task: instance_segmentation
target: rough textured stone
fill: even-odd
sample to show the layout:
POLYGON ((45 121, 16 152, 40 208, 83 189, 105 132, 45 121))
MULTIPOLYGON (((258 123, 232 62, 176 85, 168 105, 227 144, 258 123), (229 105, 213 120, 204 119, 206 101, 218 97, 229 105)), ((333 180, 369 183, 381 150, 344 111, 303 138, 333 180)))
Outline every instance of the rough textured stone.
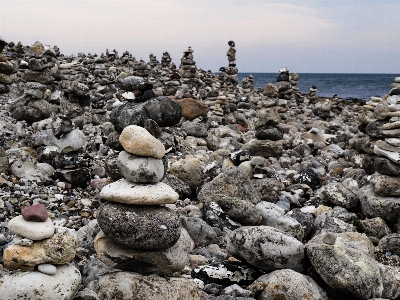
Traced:
POLYGON ((319 191, 319 194, 322 199, 333 204, 333 205, 337 205, 345 208, 348 210, 354 210, 357 206, 359 201, 357 195, 352 192, 345 187, 342 183, 332 183, 322 187, 319 191))
POLYGON ((72 299, 80 287, 81 283, 81 275, 78 269, 72 265, 63 265, 57 267, 57 271, 55 275, 48 275, 37 271, 29 272, 19 272, 3 278, 0 288, 1 300, 20 300, 24 299, 35 300, 51 300, 55 299, 60 300, 68 300, 72 299))
POLYGON ((162 158, 165 153, 165 149, 161 142, 154 137, 145 129, 141 127, 134 125, 130 125, 123 130, 119 138, 121 144, 124 149, 128 152, 135 155, 142 156, 151 156, 157 158, 162 158))
POLYGON ((373 190, 377 195, 382 196, 400 196, 400 178, 389 176, 381 175, 383 176, 373 176, 371 180, 370 179, 371 186, 373 190))
POLYGON ((124 179, 120 179, 103 187, 100 194, 102 199, 121 203, 139 205, 146 205, 169 204, 175 203, 179 199, 179 195, 169 186, 161 182, 144 185, 132 183, 124 179))
POLYGON ((188 255, 193 248, 193 242, 185 229, 181 228, 181 232, 180 237, 176 243, 168 249, 156 251, 147 251, 135 249, 121 245, 119 245, 109 238, 101 231, 96 237, 94 241, 94 247, 100 260, 110 267, 143 274, 148 274, 153 273, 163 275, 172 274, 172 273, 181 271, 189 262, 188 255))
POLYGON ((193 281, 183 278, 176 278, 172 277, 167 279, 154 275, 146 276, 142 276, 138 274, 127 272, 117 272, 119 273, 110 274, 103 276, 95 286, 95 291, 101 300, 118 299, 131 299, 162 300, 203 300, 196 285, 193 281))
POLYGON ((165 207, 157 206, 139 206, 123 204, 109 202, 102 205, 97 212, 97 217, 98 223, 103 232, 112 240, 119 244, 136 249, 149 250, 159 250, 168 248, 175 244, 180 235, 180 227, 178 215, 173 211, 165 207))
POLYGON ((348 292, 361 299, 369 299, 375 297, 380 297, 393 299, 399 296, 400 291, 397 278, 400 274, 393 268, 379 264, 374 258, 374 249, 373 245, 366 235, 353 232, 337 234, 327 233, 316 236, 306 244, 306 250, 311 263, 317 272, 327 284, 333 288, 348 292), (332 242, 327 243, 325 239, 327 235, 336 235, 332 242))
POLYGON ((265 271, 272 271, 280 269, 290 269, 301 272, 304 268, 303 264, 304 256, 304 245, 293 237, 289 236, 274 228, 267 226, 243 226, 233 231, 229 236, 227 247, 228 252, 243 258, 250 264, 265 271))
POLYGON ((65 264, 72 260, 75 256, 77 245, 77 237, 68 230, 64 228, 58 228, 53 236, 47 239, 35 242, 29 247, 17 245, 13 244, 6 248, 3 256, 4 264, 8 269, 12 270, 20 268, 24 266, 34 266, 45 263, 56 264, 65 264))
POLYGON ((396 163, 391 162, 390 160, 382 157, 376 157, 374 163, 374 169, 379 173, 383 175, 394 176, 400 176, 400 165, 396 163))
POLYGON ((251 180, 252 185, 254 186, 258 193, 262 201, 267 201, 269 202, 276 203, 278 200, 279 195, 280 191, 284 188, 284 186, 281 182, 276 179, 272 178, 265 178, 261 179, 257 179, 251 180))
POLYGON ((118 156, 117 164, 119 169, 124 177, 126 179, 133 182, 142 183, 150 183, 159 182, 163 178, 165 170, 164 169, 164 165, 162 160, 151 157, 136 156, 125 151, 121 151, 118 156))
POLYGON ((266 275, 261 276, 249 286, 249 289, 259 295, 257 299, 259 300, 282 299, 296 299, 319 300, 329 300, 328 296, 324 290, 320 287, 317 284, 313 279, 309 277, 289 269, 281 270, 274 271, 266 275))
POLYGON ((269 226, 277 229, 301 241, 304 236, 304 230, 302 226, 298 221, 294 219, 289 216, 284 215, 284 210, 276 205, 272 203, 266 202, 259 202, 256 207, 260 212, 262 216, 262 220, 260 224, 261 225, 269 226))
POLYGON ((197 188, 201 187, 202 182, 203 168, 201 161, 197 158, 193 156, 187 156, 186 158, 178 160, 172 164, 169 170, 169 173, 175 176, 187 184, 188 184, 192 191, 195 192, 197 188))
POLYGON ((387 222, 391 222, 396 220, 400 213, 400 197, 385 197, 374 194, 372 186, 368 185, 361 188, 358 196, 360 200, 360 204, 362 213, 366 216, 370 218, 376 217, 380 217, 387 222))
POLYGON ((190 122, 191 121, 187 121, 182 124, 182 129, 187 135, 196 137, 200 138, 204 137, 203 138, 208 136, 207 128, 205 126, 198 123, 190 122))
POLYGON ((258 225, 261 220, 261 216, 255 207, 256 204, 261 201, 261 200, 251 183, 250 180, 245 171, 237 167, 229 167, 222 173, 216 177, 210 182, 204 184, 198 195, 199 200, 208 204, 208 205, 213 202, 218 204, 233 220, 245 225, 258 225))
POLYGON ((273 157, 282 156, 283 146, 281 141, 278 141, 260 140, 253 139, 244 145, 242 149, 250 152, 252 156, 261 156, 266 158, 271 157, 273 157))

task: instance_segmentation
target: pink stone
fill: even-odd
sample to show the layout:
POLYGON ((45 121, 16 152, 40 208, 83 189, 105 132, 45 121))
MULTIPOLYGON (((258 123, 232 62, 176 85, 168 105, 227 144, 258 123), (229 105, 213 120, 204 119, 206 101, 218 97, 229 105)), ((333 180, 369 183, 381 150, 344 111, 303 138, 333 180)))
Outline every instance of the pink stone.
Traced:
POLYGON ((24 220, 28 221, 41 222, 45 222, 48 218, 48 213, 45 205, 41 204, 36 204, 38 205, 33 205, 22 210, 21 212, 24 219, 24 220))
POLYGON ((99 191, 103 188, 105 181, 106 183, 107 178, 98 178, 100 179, 95 179, 91 180, 90 184, 93 189, 98 189, 99 191))

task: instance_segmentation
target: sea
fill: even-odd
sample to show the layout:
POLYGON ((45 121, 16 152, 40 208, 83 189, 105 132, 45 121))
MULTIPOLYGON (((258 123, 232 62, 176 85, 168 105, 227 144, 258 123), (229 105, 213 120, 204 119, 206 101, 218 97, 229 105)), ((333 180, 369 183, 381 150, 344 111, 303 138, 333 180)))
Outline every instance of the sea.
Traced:
MULTIPOLYGON (((382 97, 386 94, 388 94, 394 81, 395 77, 400 76, 400 74, 356 74, 324 73, 298 73, 299 77, 298 86, 301 93, 308 94, 311 86, 315 85, 317 88, 317 95, 323 97, 331 97, 336 94, 343 99, 355 98, 365 101, 369 101, 372 96, 382 97)), ((238 73, 239 80, 239 84, 241 84, 243 78, 253 74, 254 80, 255 88, 264 88, 267 83, 276 83, 276 78, 279 73, 238 73)))

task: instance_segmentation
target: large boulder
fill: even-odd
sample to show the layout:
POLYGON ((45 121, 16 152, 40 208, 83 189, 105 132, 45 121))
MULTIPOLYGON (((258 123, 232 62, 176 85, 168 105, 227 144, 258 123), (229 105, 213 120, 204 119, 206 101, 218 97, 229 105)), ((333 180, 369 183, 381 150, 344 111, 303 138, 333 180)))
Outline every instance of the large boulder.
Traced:
POLYGON ((366 235, 354 232, 337 234, 333 233, 326 233, 318 235, 306 244, 306 251, 312 265, 316 271, 327 284, 335 289, 350 293, 355 296, 362 299, 370 299, 375 297, 379 298, 396 299, 400 294, 399 281, 396 279, 400 274, 398 270, 392 267, 383 265, 377 262, 374 258, 374 247, 372 243, 366 235))
POLYGON ((94 248, 100 260, 108 266, 114 268, 144 274, 152 274, 169 275, 175 272, 180 272, 185 266, 189 264, 188 254, 193 248, 194 244, 186 230, 181 227, 181 232, 180 237, 176 243, 171 247, 167 249, 155 251, 133 249, 133 248, 117 244, 109 238, 101 231, 99 233, 94 240, 94 248))
POLYGON ((206 117, 209 109, 208 105, 206 104, 202 101, 197 99, 189 98, 184 98, 182 99, 177 99, 176 101, 180 103, 182 107, 182 117, 190 121, 198 117, 206 117))
POLYGON ((179 277, 163 278, 156 275, 143 276, 135 273, 127 272, 118 272, 116 273, 104 275, 95 285, 94 289, 100 300, 119 299, 134 299, 159 300, 201 300, 203 299, 196 285, 193 281, 179 277))
POLYGON ((29 272, 18 272, 2 278, 2 284, 0 287, 1 300, 19 300, 23 299, 36 300, 49 300, 53 299, 64 300, 68 300, 72 299, 81 286, 81 275, 78 269, 72 265, 62 265, 57 267, 57 272, 53 275, 48 275, 37 271, 29 272))
POLYGON ((161 127, 173 126, 179 123, 182 115, 182 107, 177 101, 165 96, 159 96, 139 104, 130 104, 122 105, 114 109, 110 116, 112 122, 117 130, 121 131, 127 126, 131 125, 144 126, 144 122, 148 119, 152 119, 161 127))
POLYGON ((280 269, 291 269, 302 273, 304 267, 303 263, 304 257, 304 245, 296 239, 272 227, 266 226, 244 226, 234 230, 229 236, 227 245, 227 249, 230 254, 239 256, 250 264, 259 268, 265 271, 272 271, 280 269))
POLYGON ((363 214, 369 218, 377 217, 381 217, 384 221, 389 223, 395 221, 398 217, 400 213, 400 197, 387 197, 376 195, 372 188, 370 184, 361 188, 358 196, 360 201, 361 210, 363 214))

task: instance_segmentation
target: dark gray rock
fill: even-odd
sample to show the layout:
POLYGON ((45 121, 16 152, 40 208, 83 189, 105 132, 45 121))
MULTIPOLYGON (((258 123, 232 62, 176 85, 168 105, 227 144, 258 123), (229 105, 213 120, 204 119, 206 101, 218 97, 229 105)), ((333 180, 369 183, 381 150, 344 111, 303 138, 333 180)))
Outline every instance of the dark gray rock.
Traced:
POLYGON ((131 125, 144 126, 144 122, 148 119, 152 119, 161 127, 173 126, 179 123, 182 113, 182 107, 178 102, 168 97, 160 96, 139 104, 128 104, 119 106, 112 111, 110 118, 116 129, 120 131, 127 126, 131 125))
POLYGON ((260 140, 266 140, 277 141, 282 139, 283 137, 283 132, 279 129, 276 127, 270 125, 266 125, 256 129, 255 133, 255 137, 260 140))
POLYGON ((174 189, 179 195, 179 199, 183 199, 187 198, 191 199, 193 196, 190 186, 183 181, 177 177, 169 173, 166 173, 164 177, 161 181, 162 182, 168 185, 174 189))
POLYGON ((216 233, 211 226, 209 226, 206 222, 199 218, 193 217, 182 217, 181 220, 182 225, 187 231, 194 242, 200 247, 204 247, 210 244, 214 244, 218 243, 218 237, 216 233))
POLYGON ((400 176, 400 165, 392 162, 389 159, 381 157, 376 157, 374 163, 374 167, 376 171, 377 172, 383 175, 394 176, 400 176))
POLYGON ((27 70, 21 74, 21 78, 26 81, 31 81, 38 82, 43 84, 47 84, 53 82, 54 80, 54 78, 50 70, 48 68, 46 71, 40 72, 29 70, 27 70))
POLYGON ((204 126, 198 123, 196 123, 189 121, 187 121, 182 124, 182 129, 187 135, 196 137, 200 138, 209 136, 208 135, 207 128, 204 126))
POLYGON ((284 185, 278 180, 274 178, 264 178, 262 179, 252 179, 251 182, 257 191, 262 201, 266 201, 270 202, 275 203, 278 201, 279 194, 280 192, 284 187, 284 185))
POLYGON ((389 252, 396 255, 400 255, 400 234, 398 233, 392 233, 382 238, 379 242, 379 247, 383 250, 389 252))
POLYGON ((180 237, 180 225, 178 215, 173 211, 165 207, 159 206, 140 206, 121 204, 119 203, 107 202, 99 208, 97 215, 98 223, 103 232, 111 239, 117 243, 136 249, 147 250, 157 250, 166 249, 174 245, 180 237))
POLYGON ((39 83, 37 82, 27 82, 25 86, 25 93, 37 99, 42 99, 47 88, 47 86, 39 83))
POLYGON ((40 110, 36 108, 29 106, 22 106, 15 108, 15 109, 12 114, 13 118, 14 118, 18 121, 26 120, 28 123, 32 123, 43 119, 44 118, 40 110))

